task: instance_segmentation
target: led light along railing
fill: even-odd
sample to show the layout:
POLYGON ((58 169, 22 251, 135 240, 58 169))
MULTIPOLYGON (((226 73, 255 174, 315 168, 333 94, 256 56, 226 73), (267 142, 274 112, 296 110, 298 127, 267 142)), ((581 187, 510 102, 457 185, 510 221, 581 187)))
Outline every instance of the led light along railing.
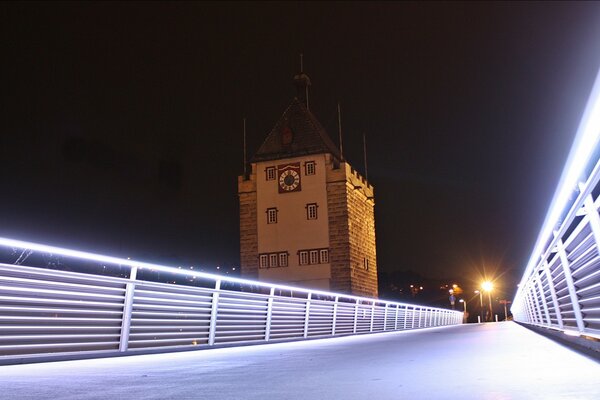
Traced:
POLYGON ((600 136, 600 70, 594 84, 581 120, 558 185, 540 232, 520 284, 523 285, 539 261, 546 249, 544 248, 556 228, 560 218, 569 204, 569 200, 577 189, 585 169, 594 160, 590 160, 597 149, 600 136))
POLYGON ((599 142, 600 138, 600 72, 597 77, 585 111, 549 211, 514 299, 511 309, 516 321, 560 330, 569 335, 582 335, 600 338, 600 256, 598 252, 600 244, 600 220, 598 210, 600 199, 596 198, 600 180, 599 142))
POLYGON ((56 247, 0 237, 0 245, 12 250, 11 258, 20 254, 34 254, 28 260, 32 265, 43 259, 42 267, 0 263, 0 364, 19 357, 64 355, 68 353, 86 357, 152 349, 167 351, 199 345, 228 345, 260 343, 281 340, 299 340, 316 337, 328 337, 462 324, 462 313, 452 310, 415 305, 223 276, 56 247), (180 284, 157 282, 154 274, 142 276, 145 270, 186 276, 186 283, 180 284), (96 262, 130 269, 119 277, 108 276, 106 270, 90 273, 96 262), (80 272, 57 270, 46 263, 59 258, 67 268, 77 267, 80 272), (230 289, 225 288, 224 282, 235 283, 230 289), (79 264, 75 259, 88 260, 79 264))
MULTIPOLYGON (((375 300, 379 303, 398 304, 413 306, 412 304, 408 304, 357 296, 314 289, 305 288, 261 281, 257 281, 202 272, 197 271, 185 270, 174 267, 126 259, 110 256, 101 255, 93 253, 68 249, 36 243, 0 237, 0 246, 10 247, 30 250, 52 254, 55 254, 103 263, 107 263, 125 266, 132 268, 146 268, 150 270, 184 275, 198 278, 202 278, 256 286, 267 288, 275 287, 279 290, 283 290, 321 295, 331 297, 341 297, 354 300, 371 301, 375 300)), ((437 309, 434 307, 427 307, 433 309, 437 309)))

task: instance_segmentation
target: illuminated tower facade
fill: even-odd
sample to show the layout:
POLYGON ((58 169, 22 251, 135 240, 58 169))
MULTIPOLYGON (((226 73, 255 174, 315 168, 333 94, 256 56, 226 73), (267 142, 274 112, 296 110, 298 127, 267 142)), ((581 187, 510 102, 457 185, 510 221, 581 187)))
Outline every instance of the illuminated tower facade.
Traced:
POLYGON ((242 277, 372 297, 377 297, 377 274, 374 209, 374 189, 343 157, 315 116, 309 111, 308 98, 309 78, 301 72, 294 79, 298 92, 250 161, 251 169, 248 175, 238 177, 238 190, 240 205, 240 240, 242 277))

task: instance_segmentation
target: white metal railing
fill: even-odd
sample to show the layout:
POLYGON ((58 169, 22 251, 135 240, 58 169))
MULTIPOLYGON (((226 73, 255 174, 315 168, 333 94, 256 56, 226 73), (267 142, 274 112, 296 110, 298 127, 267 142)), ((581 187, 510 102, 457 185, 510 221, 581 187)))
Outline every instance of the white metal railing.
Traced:
POLYGON ((561 330, 568 334, 589 336, 600 338, 600 218, 598 212, 600 205, 600 160, 600 74, 595 84, 572 149, 547 217, 515 297, 511 310, 516 321, 561 330))
POLYGON ((39 356, 48 357, 81 354, 100 357, 112 353, 134 352, 146 349, 161 349, 165 350, 231 344, 243 344, 370 333, 461 324, 463 314, 452 310, 413 305, 226 277, 18 241, 0 238, 0 247, 12 254, 12 261, 27 262, 28 266, 0 262, 0 362, 39 356), (77 272, 63 270, 77 264, 77 272), (163 275, 161 279, 170 283, 156 282, 158 273, 163 275))

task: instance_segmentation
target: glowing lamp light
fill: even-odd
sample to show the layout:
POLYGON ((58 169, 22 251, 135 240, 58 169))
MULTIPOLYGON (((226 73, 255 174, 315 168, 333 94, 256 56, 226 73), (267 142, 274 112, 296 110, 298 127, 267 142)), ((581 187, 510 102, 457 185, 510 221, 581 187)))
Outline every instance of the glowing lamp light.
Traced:
POLYGON ((489 281, 487 281, 482 283, 482 289, 487 292, 489 292, 493 290, 493 283, 489 281))

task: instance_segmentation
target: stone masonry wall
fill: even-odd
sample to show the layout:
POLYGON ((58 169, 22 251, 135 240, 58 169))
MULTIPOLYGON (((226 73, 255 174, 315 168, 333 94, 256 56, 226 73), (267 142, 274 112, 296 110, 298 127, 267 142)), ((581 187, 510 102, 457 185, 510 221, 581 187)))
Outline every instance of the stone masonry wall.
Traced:
POLYGON ((238 177, 238 189, 240 213, 240 259, 241 277, 249 279, 258 279, 258 242, 257 219, 257 200, 255 175, 251 175, 250 179, 244 180, 243 177, 238 177))
POLYGON ((332 271, 331 286, 332 291, 377 298, 378 292, 375 230, 374 207, 374 190, 372 186, 346 163, 342 163, 339 169, 331 171, 327 185, 329 217, 330 249, 330 259, 332 271))
POLYGON ((369 198, 362 192, 353 188, 348 188, 347 198, 349 226, 350 259, 351 269, 352 293, 356 295, 378 298, 377 266, 376 257, 375 229, 374 212, 374 200, 369 198))
POLYGON ((328 209, 329 223, 329 241, 331 273, 330 290, 336 292, 347 293, 351 293, 351 279, 349 266, 350 264, 350 245, 348 239, 348 208, 346 204, 347 193, 346 188, 346 181, 344 180, 329 182, 327 186, 328 209))

